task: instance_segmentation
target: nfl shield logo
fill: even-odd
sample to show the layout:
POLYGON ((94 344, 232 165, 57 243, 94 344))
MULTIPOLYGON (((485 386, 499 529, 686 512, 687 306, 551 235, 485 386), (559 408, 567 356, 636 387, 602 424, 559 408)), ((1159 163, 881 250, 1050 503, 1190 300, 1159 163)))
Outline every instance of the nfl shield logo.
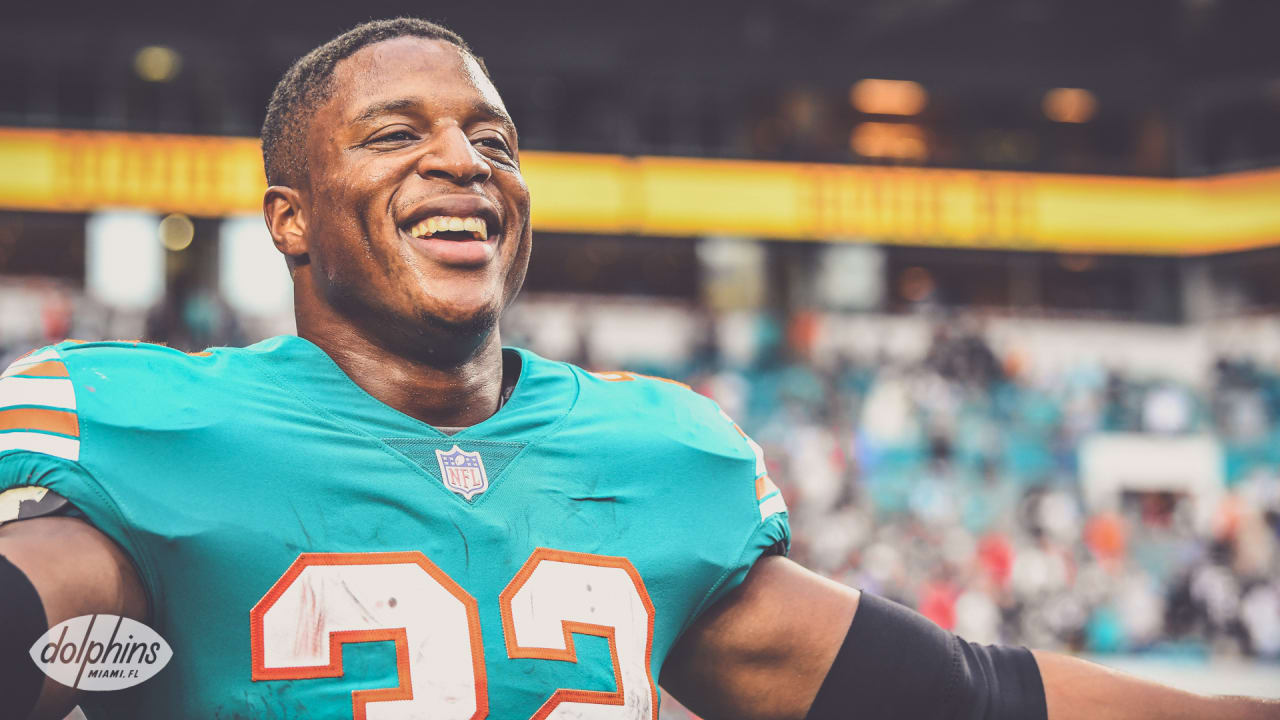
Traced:
POLYGON ((461 495, 469 501, 476 495, 488 490, 488 478, 480 454, 476 452, 462 451, 456 443, 448 453, 437 449, 436 453, 444 484, 451 490, 461 495))

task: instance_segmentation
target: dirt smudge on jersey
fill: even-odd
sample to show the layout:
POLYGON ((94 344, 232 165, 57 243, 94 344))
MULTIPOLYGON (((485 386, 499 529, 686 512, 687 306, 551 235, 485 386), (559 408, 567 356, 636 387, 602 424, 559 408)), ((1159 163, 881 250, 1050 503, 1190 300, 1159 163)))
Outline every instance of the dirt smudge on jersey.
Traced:
POLYGON ((452 513, 450 513, 449 518, 450 522, 455 530, 456 530, 462 542, 464 551, 465 568, 469 570, 470 556, 469 547, 469 543, 465 534, 452 513))
POLYGON ((313 655, 320 653, 326 639, 324 630, 325 626, 325 606, 323 601, 324 589, 322 584, 318 592, 314 585, 316 576, 312 574, 303 574, 298 625, 298 631, 295 635, 294 655, 313 655))

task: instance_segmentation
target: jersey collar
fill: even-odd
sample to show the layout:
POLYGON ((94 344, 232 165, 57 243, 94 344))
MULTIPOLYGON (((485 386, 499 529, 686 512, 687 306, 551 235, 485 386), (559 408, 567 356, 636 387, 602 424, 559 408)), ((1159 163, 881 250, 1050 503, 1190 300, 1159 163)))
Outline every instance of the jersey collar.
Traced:
POLYGON ((547 360, 528 350, 504 346, 503 353, 516 353, 522 366, 509 399, 496 413, 483 421, 449 436, 432 426, 396 410, 369 394, 352 380, 323 350, 306 339, 293 335, 282 335, 265 340, 244 349, 267 367, 277 382, 290 388, 321 409, 380 437, 444 437, 476 439, 486 438, 530 442, 554 430, 575 405, 579 394, 578 378, 568 364, 547 360))

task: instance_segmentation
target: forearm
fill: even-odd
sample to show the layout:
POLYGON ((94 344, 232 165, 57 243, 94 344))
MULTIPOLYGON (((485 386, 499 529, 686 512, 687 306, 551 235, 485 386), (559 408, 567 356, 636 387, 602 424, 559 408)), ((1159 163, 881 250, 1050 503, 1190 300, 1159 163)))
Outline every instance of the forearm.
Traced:
POLYGON ((1204 718, 1219 720, 1280 720, 1280 702, 1245 698, 1213 697, 1199 695, 1137 678, 1080 659, 1053 653, 1034 651, 1044 687, 1049 720, 1200 720, 1204 718))
MULTIPOLYGON (((36 593, 43 611, 43 618, 37 618, 39 634, 46 628, 68 619, 82 615, 107 613, 126 616, 139 620, 145 619, 146 599, 139 581, 127 556, 104 535, 83 521, 62 517, 27 519, 0 526, 0 556, 19 570, 36 593)), ((41 682, 40 699, 30 717, 34 720, 60 720, 74 706, 76 691, 38 673, 35 678, 41 682)), ((24 648, 9 648, 0 662, 28 667, 31 661, 24 648)), ((10 617, 11 608, 0 607, 0 617, 10 617)))

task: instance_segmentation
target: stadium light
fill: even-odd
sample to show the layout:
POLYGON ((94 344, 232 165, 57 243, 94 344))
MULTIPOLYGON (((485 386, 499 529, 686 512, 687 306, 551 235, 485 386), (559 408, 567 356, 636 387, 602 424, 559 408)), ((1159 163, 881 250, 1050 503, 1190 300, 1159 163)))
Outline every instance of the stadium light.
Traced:
POLYGON ((292 283, 283 258, 276 250, 260 216, 241 216, 225 219, 220 226, 219 288, 222 296, 233 309, 243 314, 258 317, 270 317, 292 314, 292 283))
POLYGON ((89 295, 99 302, 114 309, 140 311, 150 308, 163 297, 165 278, 164 248, 160 240, 158 219, 149 213, 134 211, 106 211, 91 215, 86 222, 86 289, 89 295))
POLYGON ((146 82, 161 83, 172 81, 178 74, 181 69, 182 62, 181 55, 172 48, 157 45, 142 47, 134 56, 134 68, 137 75, 146 82))
POLYGON ((929 149, 926 136, 922 128, 913 124, 878 122, 863 122, 854 128, 850 137, 850 147, 857 154, 864 157, 922 161, 927 158, 929 149))
POLYGON ((854 108, 865 114, 910 116, 920 114, 928 103, 928 93, 922 85, 913 81, 877 79, 864 79, 854 84, 850 91, 850 101, 854 108))
POLYGON ((1096 96, 1088 90, 1077 88, 1055 88, 1044 95, 1042 102, 1042 109, 1046 117, 1054 122, 1079 124, 1089 122, 1096 115, 1098 104, 1096 96))
POLYGON ((868 244, 830 244, 821 248, 813 285, 817 296, 825 308, 839 310, 876 310, 882 305, 885 293, 886 253, 882 248, 868 244))
POLYGON ((158 230, 162 243, 169 251, 180 252, 190 246, 194 238, 194 224, 186 215, 175 213, 167 216, 161 221, 158 230))

